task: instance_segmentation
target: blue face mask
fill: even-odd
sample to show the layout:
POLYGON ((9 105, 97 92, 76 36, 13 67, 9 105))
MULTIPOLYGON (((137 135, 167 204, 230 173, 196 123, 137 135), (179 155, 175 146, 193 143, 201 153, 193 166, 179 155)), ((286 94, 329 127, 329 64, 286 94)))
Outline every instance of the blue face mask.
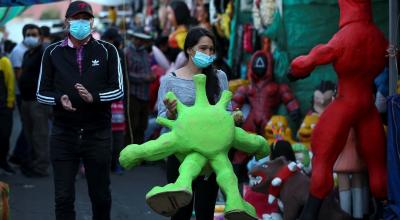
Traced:
POLYGON ((201 69, 205 68, 209 66, 215 61, 216 57, 217 56, 213 55, 210 56, 204 53, 198 51, 197 50, 195 54, 192 58, 192 60, 196 66, 197 67, 201 69))
POLYGON ((91 32, 90 22, 89 20, 85 20, 81 19, 79 20, 73 20, 68 23, 70 23, 69 30, 71 35, 78 40, 82 40, 86 38, 91 32))
POLYGON ((29 37, 25 37, 24 42, 25 45, 30 48, 34 48, 38 46, 40 43, 40 41, 38 37, 34 37, 30 36, 29 37))

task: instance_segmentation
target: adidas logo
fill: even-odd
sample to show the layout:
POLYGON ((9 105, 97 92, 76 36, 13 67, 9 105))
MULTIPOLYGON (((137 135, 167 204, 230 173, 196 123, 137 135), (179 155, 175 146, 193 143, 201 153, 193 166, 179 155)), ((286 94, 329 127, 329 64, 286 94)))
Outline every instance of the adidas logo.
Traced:
POLYGON ((99 60, 92 60, 92 66, 99 66, 99 60))

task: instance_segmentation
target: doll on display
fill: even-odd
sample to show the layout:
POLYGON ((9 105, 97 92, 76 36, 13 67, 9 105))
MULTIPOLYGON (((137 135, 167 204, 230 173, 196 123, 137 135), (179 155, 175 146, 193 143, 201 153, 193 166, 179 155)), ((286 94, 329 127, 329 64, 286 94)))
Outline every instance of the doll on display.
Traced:
MULTIPOLYGON (((279 209, 282 211, 284 220, 293 220, 298 219, 298 217, 302 208, 306 202, 309 191, 310 180, 308 176, 304 174, 295 162, 289 160, 283 156, 254 167, 250 172, 250 174, 259 181, 251 187, 253 191, 262 193, 268 195, 268 199, 267 202, 274 204, 276 201, 279 205, 279 209)), ((351 216, 344 212, 340 207, 336 200, 334 193, 330 193, 323 201, 319 215, 316 219, 321 220, 352 220, 351 216)))
POLYGON ((335 94, 336 89, 336 85, 333 82, 329 81, 321 81, 320 85, 316 88, 313 94, 313 101, 312 106, 311 113, 316 113, 319 115, 323 114, 322 113, 332 101, 335 94))
MULTIPOLYGON (((248 76, 250 83, 249 85, 242 86, 237 89, 232 99, 232 105, 233 109, 240 109, 246 104, 250 106, 250 111, 243 124, 242 128, 249 132, 264 135, 264 130, 270 118, 274 115, 281 104, 285 105, 292 120, 296 123, 300 118, 300 105, 287 84, 280 84, 274 81, 273 72, 273 58, 270 49, 270 44, 268 39, 264 38, 263 46, 262 50, 255 52, 250 61, 248 67, 248 76)), ((239 151, 234 153, 233 159, 233 163, 240 181, 243 182, 247 180, 247 174, 243 174, 245 169, 245 165, 249 158, 247 154, 239 151)))
POLYGON ((295 142, 292 137, 292 132, 287 119, 285 116, 281 115, 273 115, 270 119, 265 127, 265 132, 264 136, 270 144, 271 144, 275 142, 279 139, 287 141, 291 144, 295 142), (281 135, 281 138, 276 137, 281 135))
POLYGON ((268 40, 264 40, 264 45, 263 49, 254 53, 249 63, 248 72, 248 77, 250 81, 249 85, 242 86, 236 91, 232 100, 233 109, 240 108, 245 104, 249 104, 251 109, 249 114, 244 123, 243 128, 247 131, 259 134, 264 134, 264 128, 271 117, 277 110, 280 104, 286 105, 286 107, 292 120, 296 122, 300 119, 300 105, 287 84, 280 84, 274 81, 273 72, 273 59, 271 54, 268 40))
POLYGON ((367 168, 361 157, 357 151, 359 149, 357 140, 354 129, 351 129, 345 146, 335 163, 333 170, 337 175, 339 195, 341 208, 349 214, 352 215, 354 219, 363 219, 364 215, 368 214, 369 194, 367 168))
POLYGON ((344 148, 351 129, 353 128, 359 143, 357 150, 366 164, 369 175, 369 184, 373 196, 379 199, 385 199, 387 195, 387 175, 386 164, 385 135, 380 116, 374 104, 373 95, 373 81, 383 69, 387 61, 386 55, 387 41, 383 34, 373 22, 371 4, 371 0, 339 0, 340 16, 339 30, 327 44, 319 45, 313 48, 308 55, 298 57, 292 61, 291 70, 287 77, 293 80, 307 77, 317 66, 325 64, 332 63, 338 77, 338 92, 337 97, 327 108, 321 116, 313 134, 311 146, 314 155, 312 161, 313 167, 309 197, 300 217, 301 220, 313 220, 317 218, 323 199, 330 193, 333 187, 333 179, 332 175, 334 163, 344 148))
POLYGON ((304 119, 302 125, 301 123, 300 128, 297 133, 297 137, 300 143, 304 145, 307 149, 310 149, 311 140, 312 134, 317 123, 319 119, 319 115, 316 113, 310 113, 312 114, 307 114, 304 119))

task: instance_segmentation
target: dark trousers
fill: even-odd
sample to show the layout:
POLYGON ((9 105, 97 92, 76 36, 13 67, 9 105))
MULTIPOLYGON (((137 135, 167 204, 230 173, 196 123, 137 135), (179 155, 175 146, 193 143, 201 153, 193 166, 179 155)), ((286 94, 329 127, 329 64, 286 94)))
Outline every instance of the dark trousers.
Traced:
POLYGON ((13 115, 13 110, 8 108, 3 108, 1 109, 0 110, 0 163, 6 163, 7 161, 7 157, 9 152, 10 146, 10 138, 12 129, 13 115))
MULTIPOLYGON (((215 173, 213 173, 210 177, 205 180, 204 176, 200 176, 194 180, 192 184, 193 196, 191 203, 186 206, 181 208, 170 220, 190 220, 192 215, 193 209, 193 204, 195 211, 197 220, 214 220, 214 212, 216 200, 218 192, 218 185, 217 185, 215 173)), ((179 175, 179 170, 180 163, 175 156, 170 156, 167 160, 167 179, 169 183, 175 182, 179 175)))
MULTIPOLYGON (((129 125, 131 130, 133 134, 133 140, 128 140, 131 138, 127 138, 127 140, 126 144, 130 144, 132 143, 136 144, 140 144, 144 143, 144 135, 146 128, 147 130, 148 123, 149 107, 149 103, 150 102, 139 99, 134 96, 131 95, 129 104, 128 108, 130 119, 130 123, 129 125)), ((129 137, 129 132, 127 132, 127 137, 129 137)))
POLYGON ((88 186, 89 196, 92 204, 93 220, 109 220, 111 207, 110 178, 111 142, 111 128, 88 131, 81 129, 68 129, 54 125, 52 131, 50 143, 51 148, 50 153, 54 174, 55 198, 55 211, 57 220, 75 220, 74 202, 75 200, 75 178, 81 161, 83 162, 88 186))
POLYGON ((23 100, 20 108, 24 134, 30 145, 31 149, 30 161, 24 165, 33 170, 39 173, 44 174, 48 174, 49 160, 49 120, 51 109, 51 107, 46 105, 41 104, 36 101, 25 101, 23 100))
MULTIPOLYGON (((22 129, 18 136, 14 150, 11 157, 13 158, 15 162, 19 162, 20 164, 25 165, 29 163, 31 154, 31 147, 26 138, 23 131, 24 131, 23 124, 22 125, 22 129)), ((22 121, 21 107, 22 103, 21 95, 16 95, 17 107, 22 121)))

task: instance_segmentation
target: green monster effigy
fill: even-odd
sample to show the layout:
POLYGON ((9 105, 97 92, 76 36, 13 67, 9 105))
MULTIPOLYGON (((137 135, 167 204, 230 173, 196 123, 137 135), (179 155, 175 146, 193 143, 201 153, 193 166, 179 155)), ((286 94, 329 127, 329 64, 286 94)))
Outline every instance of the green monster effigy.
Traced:
MULTIPOLYGON (((156 186, 146 195, 146 202, 156 212, 165 216, 172 216, 180 208, 190 203, 192 196, 192 181, 200 174, 214 171, 219 186, 226 195, 225 218, 231 220, 250 220, 257 219, 255 209, 248 203, 243 200, 238 189, 238 183, 228 156, 228 151, 233 148, 249 153, 255 154, 259 157, 265 157, 269 152, 269 147, 265 139, 258 135, 250 134, 234 125, 234 119, 230 112, 226 110, 233 93, 224 90, 218 104, 210 105, 207 98, 205 88, 206 76, 202 74, 193 75, 196 95, 195 104, 189 108, 177 100, 177 108, 178 116, 175 121, 160 117, 156 118, 158 123, 171 129, 171 131, 162 135, 158 139, 147 142, 141 145, 132 144, 127 146, 120 154, 119 160, 122 166, 128 169, 140 164, 142 160, 152 161, 159 160, 174 154, 181 162, 178 178, 175 182, 162 187, 156 186)), ((169 100, 176 100, 176 96, 170 91, 166 96, 169 100)))

